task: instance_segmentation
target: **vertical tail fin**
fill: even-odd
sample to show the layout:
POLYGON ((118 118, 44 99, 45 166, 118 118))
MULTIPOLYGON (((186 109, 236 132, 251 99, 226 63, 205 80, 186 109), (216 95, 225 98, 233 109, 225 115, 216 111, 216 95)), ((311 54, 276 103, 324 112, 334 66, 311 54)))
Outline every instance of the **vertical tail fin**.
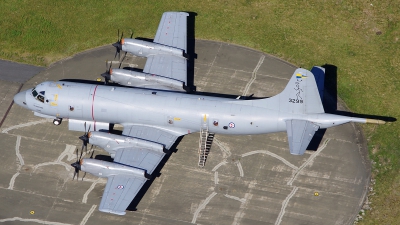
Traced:
MULTIPOLYGON (((324 113, 324 111, 320 95, 319 89, 317 85, 315 77, 312 72, 301 68, 297 68, 284 90, 279 94, 275 96, 268 99, 268 105, 276 109, 277 106, 279 106, 279 111, 300 114, 320 113, 324 113)), ((324 71, 318 68, 319 78, 323 77, 323 73, 324 71)), ((318 79, 320 84, 323 86, 323 79, 318 79)))

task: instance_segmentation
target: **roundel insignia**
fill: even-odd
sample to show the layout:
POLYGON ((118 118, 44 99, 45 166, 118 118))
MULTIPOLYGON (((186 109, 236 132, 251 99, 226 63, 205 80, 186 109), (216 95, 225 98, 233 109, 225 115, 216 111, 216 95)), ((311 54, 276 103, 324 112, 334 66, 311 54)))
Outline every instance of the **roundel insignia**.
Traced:
POLYGON ((117 189, 123 189, 125 187, 123 185, 119 185, 118 184, 117 189))
POLYGON ((235 128, 235 124, 232 122, 229 123, 229 128, 235 128))

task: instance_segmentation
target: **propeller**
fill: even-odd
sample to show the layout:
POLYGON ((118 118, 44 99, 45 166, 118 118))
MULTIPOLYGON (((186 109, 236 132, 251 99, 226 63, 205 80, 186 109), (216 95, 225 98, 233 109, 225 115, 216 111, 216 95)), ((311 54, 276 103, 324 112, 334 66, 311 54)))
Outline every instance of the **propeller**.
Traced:
MULTIPOLYGON (((92 151, 92 153, 90 157, 92 160, 94 152, 95 151, 92 151)), ((82 182, 85 176, 86 176, 86 172, 85 172, 82 178, 82 182)), ((92 146, 93 148, 93 145, 92 146)))
POLYGON ((105 78, 105 84, 108 84, 109 80, 110 82, 112 71, 111 66, 112 68, 112 60, 109 67, 108 64, 108 59, 106 62, 106 72, 100 75, 105 78))
POLYGON ((85 133, 85 134, 79 137, 79 139, 83 141, 82 145, 81 156, 82 154, 84 146, 86 150, 86 154, 87 152, 87 145, 89 142, 90 134, 89 130, 90 132, 91 125, 89 125, 89 127, 86 133, 86 122, 84 123, 85 133))
MULTIPOLYGON (((123 61, 125 60, 127 54, 126 50, 125 53, 121 61, 119 58, 120 64, 118 68, 120 69, 123 61)), ((131 32, 130 39, 132 39, 133 35, 133 34, 132 30, 129 31, 131 32)), ((121 42, 123 45, 123 40, 121 38, 122 42, 121 42)))
POLYGON ((118 30, 118 36, 117 36, 118 38, 116 43, 112 44, 115 48, 116 46, 116 52, 114 58, 115 59, 118 53, 118 58, 120 62, 120 51, 122 50, 122 46, 124 42, 123 35, 123 31, 120 38, 119 35, 119 28, 118 30))
POLYGON ((73 179, 74 181, 75 176, 77 176, 77 181, 79 177, 79 172, 81 169, 81 162, 82 152, 81 150, 81 154, 79 158, 78 157, 78 149, 76 149, 77 160, 76 162, 71 164, 71 166, 75 168, 74 174, 73 177, 72 181, 73 179))

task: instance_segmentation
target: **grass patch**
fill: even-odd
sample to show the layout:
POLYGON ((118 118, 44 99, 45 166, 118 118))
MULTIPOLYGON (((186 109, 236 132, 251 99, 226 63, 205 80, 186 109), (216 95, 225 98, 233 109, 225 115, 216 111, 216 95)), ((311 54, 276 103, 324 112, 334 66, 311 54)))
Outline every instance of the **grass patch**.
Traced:
MULTIPOLYGON (((302 67, 309 68, 314 65, 331 64, 338 67, 338 93, 352 111, 358 113, 388 116, 400 118, 400 106, 399 102, 400 88, 400 2, 391 0, 371 1, 354 0, 350 1, 295 0, 291 1, 271 0, 267 1, 255 0, 205 0, 200 3, 194 0, 180 1, 106 1, 83 0, 53 1, 1 0, 0 5, 0 58, 43 66, 86 49, 111 43, 117 41, 117 29, 123 30, 128 37, 130 29, 137 36, 152 38, 155 34, 161 14, 165 11, 190 11, 198 13, 195 30, 197 38, 216 40, 247 46, 275 55, 302 67)), ((400 173, 400 148, 400 123, 396 122, 382 126, 364 126, 371 158, 375 163, 372 174, 376 179, 375 196, 371 197, 373 210, 367 213, 364 224, 400 224, 400 173)))

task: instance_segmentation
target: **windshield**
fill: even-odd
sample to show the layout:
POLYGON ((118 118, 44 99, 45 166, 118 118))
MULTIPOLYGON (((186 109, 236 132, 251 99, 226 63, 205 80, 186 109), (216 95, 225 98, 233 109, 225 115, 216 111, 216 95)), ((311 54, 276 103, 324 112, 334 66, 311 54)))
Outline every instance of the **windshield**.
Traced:
POLYGON ((37 100, 41 102, 44 103, 44 96, 43 96, 45 93, 44 91, 40 92, 41 94, 38 94, 38 92, 35 90, 35 88, 32 89, 32 95, 33 95, 33 97, 37 100), (42 96, 41 94, 43 94, 42 96))
POLYGON ((34 87, 32 90, 32 94, 36 99, 36 97, 38 94, 36 90, 35 89, 34 87))

